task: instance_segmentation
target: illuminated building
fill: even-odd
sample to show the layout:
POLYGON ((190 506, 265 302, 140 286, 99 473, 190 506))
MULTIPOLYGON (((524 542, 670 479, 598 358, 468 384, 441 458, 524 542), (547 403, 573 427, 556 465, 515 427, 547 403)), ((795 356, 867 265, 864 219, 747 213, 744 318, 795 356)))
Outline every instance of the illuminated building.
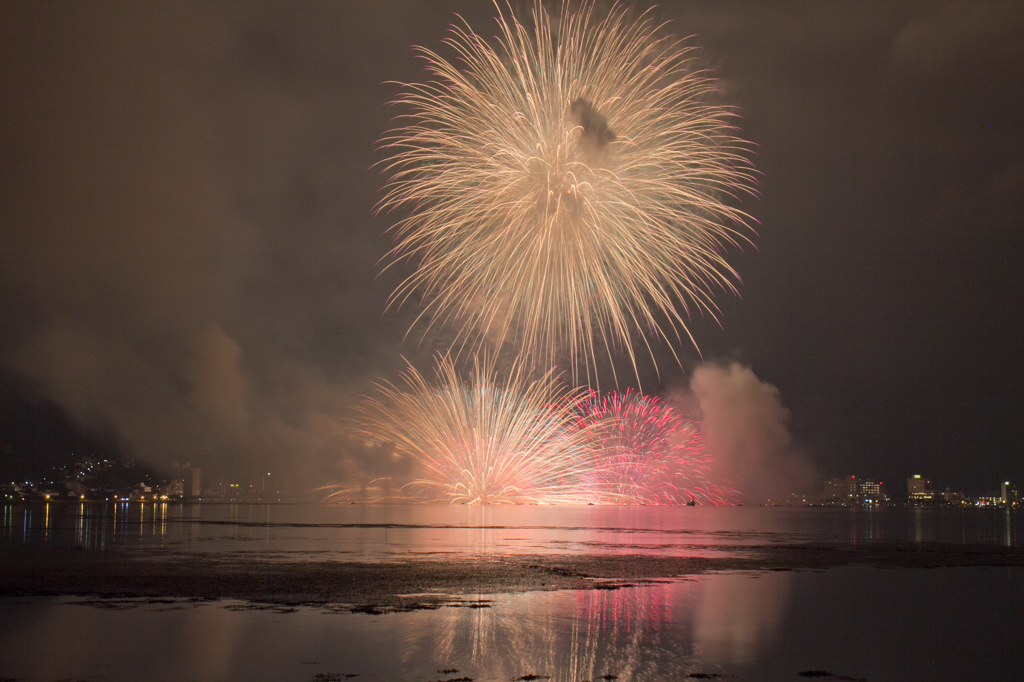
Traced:
POLYGON ((858 494, 858 488, 856 476, 851 476, 847 478, 833 478, 826 481, 824 485, 824 498, 828 501, 835 503, 846 505, 855 502, 858 494))
POLYGON ((908 495, 912 496, 919 495, 932 490, 932 483, 930 479, 922 478, 921 475, 915 475, 907 480, 908 491, 908 495))
POLYGON ((825 504, 847 506, 863 504, 880 504, 888 500, 881 482, 859 479, 855 476, 839 478, 833 478, 825 481, 822 498, 825 504))
POLYGON ((939 498, 933 489, 931 479, 923 478, 919 475, 915 475, 907 480, 907 486, 909 502, 913 504, 927 503, 936 501, 939 498))
POLYGON ((884 492, 882 482, 878 482, 867 480, 860 482, 859 489, 859 493, 860 501, 870 504, 880 504, 887 499, 884 492))
POLYGON ((1021 494, 1018 486, 1011 485, 1010 481, 1004 481, 1001 486, 1001 504, 1007 506, 1012 506, 1021 507, 1021 494))

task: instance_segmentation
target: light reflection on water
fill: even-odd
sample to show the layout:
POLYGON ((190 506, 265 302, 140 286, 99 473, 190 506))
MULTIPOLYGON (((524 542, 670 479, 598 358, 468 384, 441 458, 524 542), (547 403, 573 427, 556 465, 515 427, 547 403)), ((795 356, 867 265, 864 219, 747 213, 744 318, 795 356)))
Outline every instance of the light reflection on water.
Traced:
POLYGON ((612 673, 624 679, 662 679, 668 676, 679 678, 691 672, 702 671, 705 634, 699 623, 702 598, 709 596, 703 583, 695 581, 649 585, 639 589, 537 593, 517 599, 497 598, 492 609, 446 609, 438 613, 428 629, 406 633, 409 640, 401 660, 404 669, 414 669, 425 659, 471 671, 486 671, 486 675, 505 680, 531 673, 566 680, 584 680, 612 673))
POLYGON ((309 681, 319 674, 350 674, 380 680, 433 680, 467 676, 480 680, 508 680, 528 674, 549 675, 555 681, 595 680, 608 674, 635 681, 681 679, 693 673, 725 674, 739 680, 799 680, 800 671, 817 670, 867 680, 1012 679, 1024 668, 1024 619, 1024 572, 1019 568, 879 569, 848 567, 819 572, 728 573, 611 591, 539 592, 478 597, 492 605, 484 609, 453 608, 379 616, 327 613, 309 607, 286 613, 248 610, 241 603, 157 603, 123 611, 74 605, 75 599, 0 599, 0 676, 51 682, 55 679, 309 681), (458 674, 438 675, 444 669, 458 669, 458 674))
POLYGON ((736 546, 801 542, 857 543, 874 540, 1024 546, 1024 512, 995 509, 836 509, 704 507, 592 507, 339 506, 289 505, 50 502, 34 504, 0 504, 0 547, 76 547, 100 551, 112 549, 155 549, 182 552, 244 552, 288 553, 290 558, 310 557, 376 561, 413 556, 498 556, 512 554, 613 554, 681 556, 699 552, 707 556, 736 546))
POLYGON ((755 665, 761 651, 776 644, 778 628, 784 615, 793 574, 773 574, 768 581, 759 581, 748 575, 708 576, 686 581, 668 581, 637 588, 612 591, 582 591, 533 594, 524 599, 501 598, 492 610, 450 609, 440 615, 433 634, 424 639, 423 646, 409 651, 404 660, 408 666, 431 650, 438 661, 461 660, 469 669, 486 670, 502 680, 521 675, 525 670, 568 680, 593 679, 609 673, 624 679, 678 679, 694 672, 720 671, 755 665), (493 671, 495 658, 505 667, 493 671))
MULTIPOLYGON (((123 611, 72 605, 73 599, 0 599, 0 678, 38 679, 311 680, 320 672, 374 674, 377 679, 437 680, 437 670, 455 668, 475 679, 507 680, 530 673, 577 681, 614 673, 622 680, 681 679, 691 673, 726 673, 744 679, 794 679, 801 670, 829 670, 837 674, 870 679, 1011 679, 1007 671, 1024 668, 1024 570, 1017 568, 890 570, 848 567, 819 572, 725 573, 623 589, 476 595, 492 608, 452 608, 379 616, 327 613, 308 607, 293 613, 254 611, 241 604, 155 603, 123 611)), ((28 548, 225 553, 260 551, 266 557, 384 560, 410 558, 484 557, 514 553, 703 555, 751 544, 809 542, 852 544, 874 540, 1022 546, 1022 514, 1003 510, 588 507, 327 507, 292 505, 105 503, 0 504, 0 551, 28 548)))

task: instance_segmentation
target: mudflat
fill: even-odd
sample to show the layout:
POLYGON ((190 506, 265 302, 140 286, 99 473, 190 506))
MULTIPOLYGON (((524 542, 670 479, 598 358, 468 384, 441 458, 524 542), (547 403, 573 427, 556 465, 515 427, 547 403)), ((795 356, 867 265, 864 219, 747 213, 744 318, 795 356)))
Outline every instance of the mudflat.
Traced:
POLYGON ((693 556, 661 557, 646 555, 533 555, 440 559, 436 558, 378 562, 289 559, 287 553, 154 554, 147 552, 95 552, 72 549, 31 549, 0 554, 0 596, 78 595, 111 600, 140 600, 166 598, 205 600, 230 599, 277 607, 319 606, 348 611, 374 613, 438 608, 442 606, 487 607, 478 595, 548 590, 611 589, 646 582, 680 579, 718 571, 786 571, 819 570, 848 565, 915 569, 961 566, 1024 566, 1024 548, 987 545, 973 546, 875 541, 852 545, 819 543, 709 547, 693 556))

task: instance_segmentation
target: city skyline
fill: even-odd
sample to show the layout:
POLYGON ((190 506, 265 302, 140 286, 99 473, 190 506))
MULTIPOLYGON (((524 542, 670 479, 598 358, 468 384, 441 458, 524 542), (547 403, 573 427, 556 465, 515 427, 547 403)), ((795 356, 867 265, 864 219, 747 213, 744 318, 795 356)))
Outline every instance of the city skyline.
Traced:
MULTIPOLYGON (((338 485, 325 485, 312 490, 297 486, 284 475, 260 471, 257 475, 237 473, 212 475, 187 461, 174 461, 170 470, 158 472, 147 466, 110 459, 94 459, 88 456, 76 457, 72 453, 65 464, 39 468, 25 477, 12 480, 0 479, 0 498, 40 501, 115 501, 300 502, 337 502, 338 485)), ((815 506, 843 506, 901 504, 934 504, 1020 507, 1022 486, 1019 481, 1003 480, 980 490, 965 490, 957 482, 941 481, 937 484, 927 476, 912 474, 903 479, 888 483, 876 477, 852 475, 829 478, 804 490, 796 490, 787 495, 766 500, 747 500, 752 503, 815 506)), ((391 503, 401 500, 397 496, 391 503)))

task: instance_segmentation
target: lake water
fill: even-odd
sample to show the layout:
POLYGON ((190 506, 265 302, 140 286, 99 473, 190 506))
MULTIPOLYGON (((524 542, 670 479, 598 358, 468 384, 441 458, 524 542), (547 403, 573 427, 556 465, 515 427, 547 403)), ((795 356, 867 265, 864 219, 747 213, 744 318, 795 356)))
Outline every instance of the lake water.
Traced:
POLYGON ((127 503, 62 503, 0 506, 0 546, 78 548, 97 551, 258 552, 294 560, 308 557, 371 561, 448 556, 466 557, 511 554, 641 554, 679 556, 757 544, 817 542, 855 544, 864 540, 1024 547, 1024 514, 1001 509, 888 508, 880 509, 753 507, 515 506, 361 506, 127 503))
MULTIPOLYGON (((820 571, 725 572, 607 591, 574 590, 476 596, 489 608, 452 608, 381 615, 339 613, 311 607, 261 610, 240 602, 196 603, 180 600, 128 604, 71 597, 0 598, 0 679, 40 680, 356 680, 509 680, 533 674, 577 682, 614 674, 620 680, 683 680, 689 675, 725 675, 738 680, 803 680, 812 672, 820 679, 937 680, 1021 680, 1024 657, 1024 568, 980 566, 918 570, 847 566, 820 571)), ((813 542, 851 544, 874 540, 1022 547, 1022 514, 995 510, 889 509, 869 512, 842 509, 594 507, 338 507, 235 505, 40 505, 0 507, 0 551, 17 552, 47 547, 71 552, 223 554, 300 561, 306 558, 371 561, 463 559, 515 553, 705 555, 753 544, 813 542)))

